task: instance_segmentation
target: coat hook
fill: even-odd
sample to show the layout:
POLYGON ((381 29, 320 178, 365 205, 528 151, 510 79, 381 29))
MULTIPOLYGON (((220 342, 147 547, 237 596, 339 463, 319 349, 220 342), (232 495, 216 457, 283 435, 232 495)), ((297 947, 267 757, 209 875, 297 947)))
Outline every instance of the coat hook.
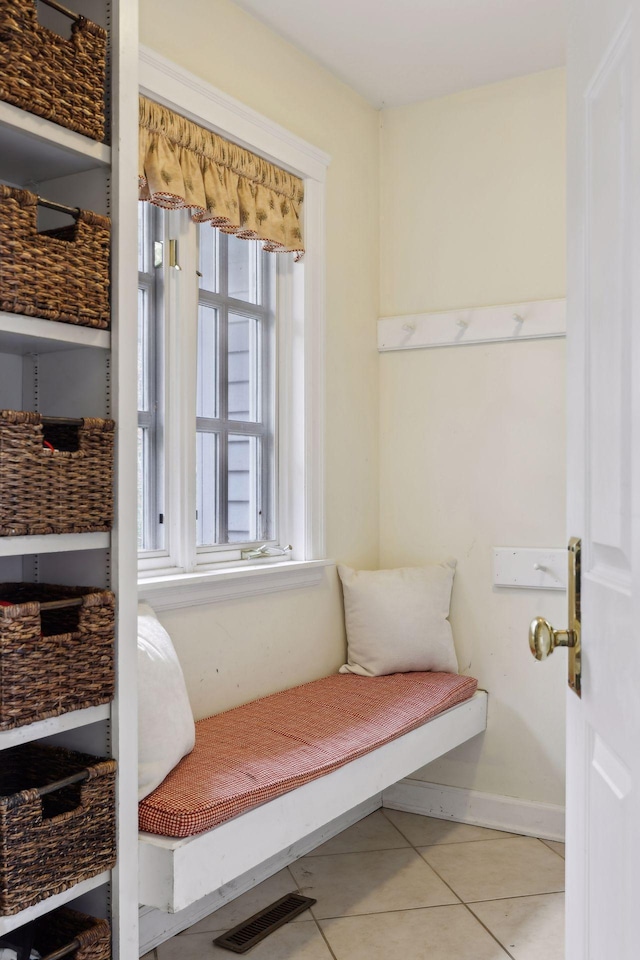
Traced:
POLYGON ((456 321, 457 325, 461 327, 462 328, 467 328, 469 325, 469 321, 465 319, 459 317, 456 321))
POLYGON ((402 329, 407 332, 414 333, 416 329, 416 321, 408 321, 402 324, 402 329))
POLYGON ((514 313, 512 316, 513 321, 517 323, 523 323, 524 321, 524 317, 517 313, 514 313))

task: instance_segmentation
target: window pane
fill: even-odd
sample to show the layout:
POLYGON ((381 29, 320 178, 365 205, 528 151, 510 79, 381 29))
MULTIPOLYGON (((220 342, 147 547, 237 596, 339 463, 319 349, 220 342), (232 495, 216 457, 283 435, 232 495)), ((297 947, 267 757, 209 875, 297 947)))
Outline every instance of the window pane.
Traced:
POLYGON ((259 495, 258 486, 258 438, 230 435, 228 443, 228 542, 251 542, 261 538, 257 528, 259 495))
POLYGON ((218 273, 218 242, 219 232, 208 223, 200 224, 198 229, 199 243, 199 285, 201 289, 212 292, 218 292, 219 288, 218 273))
POLYGON ((146 479, 148 475, 148 456, 147 431, 139 426, 138 434, 137 477, 137 514, 138 536, 138 550, 148 549, 148 531, 146 527, 145 518, 147 514, 147 499, 148 495, 146 479))
POLYGON ((198 319, 197 388, 196 409, 196 416, 206 418, 217 418, 218 411, 218 311, 214 308, 200 304, 198 319))
POLYGON ((149 298, 147 289, 139 288, 138 293, 138 411, 145 411, 149 410, 149 362, 148 325, 149 321, 148 312, 148 304, 149 298))
POLYGON ((217 479, 218 434, 199 432, 196 435, 197 469, 196 484, 196 505, 197 513, 196 534, 198 546, 215 544, 217 540, 217 527, 216 523, 217 503, 217 479))
POLYGON ((259 320, 253 318, 249 318, 229 313, 228 326, 228 419, 255 422, 259 420, 258 383, 259 320))
POLYGON ((153 433, 150 428, 138 426, 137 472, 137 509, 138 551, 164 550, 164 527, 160 522, 158 486, 160 478, 157 472, 159 467, 157 451, 153 447, 153 433))
POLYGON ((230 297, 255 304, 260 302, 260 279, 259 275, 260 265, 260 247, 257 242, 239 239, 232 235, 228 235, 228 293, 230 297))
POLYGON ((148 203, 138 201, 138 272, 147 272, 147 258, 149 206, 148 203))

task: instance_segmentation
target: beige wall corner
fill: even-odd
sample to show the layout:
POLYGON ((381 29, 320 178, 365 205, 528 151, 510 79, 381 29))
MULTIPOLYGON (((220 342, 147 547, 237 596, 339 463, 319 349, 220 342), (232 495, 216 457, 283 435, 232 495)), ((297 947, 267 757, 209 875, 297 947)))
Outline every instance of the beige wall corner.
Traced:
MULTIPOLYGON (((419 774, 425 780, 547 803, 563 803, 566 657, 536 665, 527 647, 528 620, 539 613, 562 627, 566 617, 564 594, 493 588, 491 547, 500 545, 560 547, 565 543, 564 340, 541 340, 391 353, 380 357, 380 437, 381 567, 414 564, 454 554, 459 562, 453 594, 452 619, 461 669, 477 677, 490 694, 489 728, 485 736, 456 750, 419 774)), ((383 113, 381 140, 381 314, 391 315, 564 296, 564 70, 554 70, 383 113)))

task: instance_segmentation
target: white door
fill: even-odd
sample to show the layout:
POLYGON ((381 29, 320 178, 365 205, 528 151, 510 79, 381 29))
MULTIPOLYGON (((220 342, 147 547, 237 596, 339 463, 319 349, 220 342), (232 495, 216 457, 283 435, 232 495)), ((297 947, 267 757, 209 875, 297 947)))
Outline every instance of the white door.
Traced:
POLYGON ((567 692, 568 753, 567 840, 567 960, 638 960, 640 953, 640 83, 640 0, 571 0, 568 70, 568 170, 569 436, 568 535, 582 539, 582 698, 567 692))

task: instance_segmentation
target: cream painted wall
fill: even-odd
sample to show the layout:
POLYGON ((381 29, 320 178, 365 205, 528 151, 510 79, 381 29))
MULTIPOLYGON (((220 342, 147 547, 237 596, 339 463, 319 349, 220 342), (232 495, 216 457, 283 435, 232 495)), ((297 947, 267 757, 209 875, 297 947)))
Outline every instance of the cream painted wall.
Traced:
POLYGON ((181 609, 163 611, 161 619, 175 641, 176 650, 184 671, 194 716, 198 719, 277 690, 281 690, 335 672, 344 655, 342 607, 334 569, 330 567, 321 585, 309 590, 293 590, 282 593, 196 607, 187 613, 181 609), (212 708, 212 694, 216 700, 212 708))
POLYGON ((381 316, 565 296, 564 70, 559 69, 482 87, 451 96, 382 112, 381 142, 381 251, 380 298, 381 316))
MULTIPOLYGON (((380 560, 381 566, 414 564, 454 554, 459 562, 452 601, 452 620, 461 669, 477 677, 491 695, 488 732, 421 771, 420 779, 536 801, 562 804, 564 781, 564 711, 566 658, 562 653, 541 666, 528 653, 527 626, 533 615, 545 615, 557 626, 565 626, 565 594, 493 588, 491 550, 494 545, 562 547, 566 538, 564 514, 564 341, 538 341, 438 349, 380 355, 380 560)), ((403 108, 384 111, 381 138, 381 314, 391 315, 564 296, 564 71, 554 70, 403 108)))
MULTIPOLYGON (((360 567, 378 565, 378 365, 375 323, 378 311, 378 113, 353 91, 263 25, 226 0, 180 0, 140 0, 140 38, 143 43, 324 150, 333 157, 327 175, 326 516, 328 555, 360 567)), ((331 672, 343 661, 344 651, 341 598, 335 570, 331 567, 321 588, 288 592, 235 604, 219 604, 163 614, 162 619, 171 631, 186 669, 191 698, 198 717, 331 672)))
MULTIPOLYGON (((483 740, 460 749, 420 774, 428 780, 551 802, 562 802, 564 660, 536 666, 526 650, 526 624, 538 612, 564 623, 564 599, 559 595, 498 591, 491 586, 490 547, 495 544, 561 545, 565 538, 563 514, 563 344, 556 342, 463 348, 376 357, 375 318, 380 315, 560 296, 564 294, 563 71, 554 71, 384 113, 379 142, 379 114, 314 62, 226 0, 185 0, 178 6, 165 0, 141 0, 141 41, 331 154, 327 185, 327 541, 329 555, 358 567, 377 567, 379 523, 381 565, 416 563, 454 553, 459 557, 452 616, 462 668, 475 674, 491 692, 490 730, 483 740), (380 221, 378 215, 379 157, 381 161, 380 221)), ((197 717, 329 672, 340 664, 344 650, 341 597, 332 568, 319 588, 165 613, 162 618, 176 640, 197 717)))

